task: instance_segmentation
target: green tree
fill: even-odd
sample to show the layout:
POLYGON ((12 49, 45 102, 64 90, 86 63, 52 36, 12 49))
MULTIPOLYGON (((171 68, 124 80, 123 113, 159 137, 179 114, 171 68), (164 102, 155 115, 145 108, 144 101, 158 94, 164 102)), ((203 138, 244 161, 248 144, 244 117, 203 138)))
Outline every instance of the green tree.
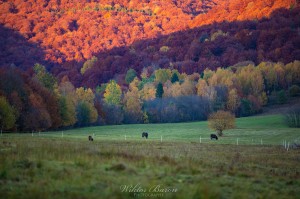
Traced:
POLYGON ((252 114, 253 114, 252 105, 250 101, 246 98, 245 98, 241 99, 239 114, 241 116, 248 116, 252 114))
POLYGON ((104 102, 109 105, 120 105, 121 103, 121 97, 122 93, 121 88, 114 80, 111 80, 107 85, 105 90, 104 97, 104 102))
POLYGON ((75 124, 76 122, 76 112, 75 105, 71 99, 70 100, 69 96, 61 96, 59 100, 59 105, 60 115, 62 119, 62 122, 63 126, 70 126, 75 124))
POLYGON ((10 105, 6 99, 5 97, 0 97, 0 126, 1 130, 4 129, 10 129, 14 127, 16 120, 15 113, 14 115, 14 110, 10 105))
POLYGON ((55 77, 50 73, 46 70, 45 66, 44 66, 40 64, 36 63, 33 68, 35 73, 35 76, 43 86, 47 88, 52 91, 54 91, 55 87, 57 87, 57 81, 55 77))
POLYGON ((292 85, 289 89, 289 94, 292 98, 293 97, 300 95, 300 87, 297 85, 292 85))
POLYGON ((78 103, 76 113, 78 122, 77 122, 79 126, 85 126, 89 124, 91 120, 90 113, 90 109, 88 103, 84 102, 79 102, 79 105, 78 103))
POLYGON ((137 75, 137 72, 133 69, 129 69, 126 74, 125 79, 126 83, 129 84, 132 82, 137 75))
POLYGON ((85 72, 89 69, 93 67, 94 65, 98 60, 98 58, 94 56, 90 59, 89 59, 86 61, 85 62, 83 65, 83 66, 80 71, 83 76, 85 72))
POLYGON ((165 83, 168 79, 169 81, 172 75, 172 71, 169 69, 158 69, 154 71, 155 75, 155 80, 156 82, 160 82, 165 83))
POLYGON ((102 83, 100 86, 98 85, 95 90, 95 94, 98 95, 103 95, 103 94, 105 91, 107 84, 106 83, 102 83))
POLYGON ((280 90, 277 94, 277 100, 279 104, 283 104, 287 102, 287 98, 286 94, 284 90, 280 90))
POLYGON ((164 91, 163 86, 161 82, 159 82, 156 89, 156 97, 158 98, 162 98, 164 91))
POLYGON ((296 128, 300 128, 300 106, 295 106, 297 107, 293 107, 288 110, 288 111, 285 115, 285 120, 289 127, 296 128))
POLYGON ((178 77, 177 73, 173 73, 172 77, 171 78, 171 82, 174 83, 179 81, 179 77, 178 77))

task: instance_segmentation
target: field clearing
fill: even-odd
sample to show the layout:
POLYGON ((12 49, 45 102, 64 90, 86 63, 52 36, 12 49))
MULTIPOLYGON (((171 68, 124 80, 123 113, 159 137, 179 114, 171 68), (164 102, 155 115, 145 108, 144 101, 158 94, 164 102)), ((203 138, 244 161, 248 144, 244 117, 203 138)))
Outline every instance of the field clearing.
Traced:
MULTIPOLYGON (((269 115, 265 116, 260 116, 237 118, 236 123, 236 128, 231 130, 224 131, 224 136, 217 141, 210 141, 210 133, 216 133, 207 128, 207 122, 205 121, 200 122, 184 123, 149 124, 118 125, 108 126, 99 126, 74 129, 64 131, 46 132, 35 132, 33 136, 53 137, 67 139, 71 138, 82 139, 87 139, 88 135, 93 135, 95 141, 105 140, 126 141, 144 141, 141 137, 141 133, 145 131, 149 133, 149 137, 147 141, 178 142, 189 142, 221 144, 235 144, 256 145, 282 145, 283 141, 293 143, 296 141, 300 141, 300 130, 296 128, 288 128, 284 122, 282 115, 269 115)), ((3 134, 3 137, 10 136, 24 137, 32 136, 32 134, 3 134)))
POLYGON ((287 128, 279 115, 242 118, 237 119, 237 128, 224 132, 225 136, 216 141, 209 140, 210 131, 205 122, 162 124, 104 126, 68 130, 63 132, 63 138, 61 132, 48 132, 20 134, 22 133, 4 134, 0 137, 0 192, 1 198, 20 198, 24 199, 45 198, 64 198, 68 199, 79 198, 83 199, 110 198, 213 198, 299 198, 300 192, 300 150, 291 148, 287 151, 282 145, 282 140, 286 140, 291 143, 300 138, 299 129, 287 128), (149 140, 140 137, 142 131, 147 131, 151 134, 149 140), (91 143, 87 139, 88 134, 95 134, 95 140, 91 143), (200 144, 199 136, 204 136, 200 144), (235 141, 239 137, 239 146, 235 141), (160 136, 164 136, 161 143, 160 136), (262 145, 260 139, 264 140, 262 145))
POLYGON ((66 139, 43 137, 12 137, 5 143, 1 139, 0 148, 0 188, 1 198, 20 198, 24 199, 43 198, 88 198, 181 198, 299 198, 300 191, 300 150, 286 150, 280 146, 245 146, 204 144, 181 142, 148 142, 101 140, 96 142, 83 141, 79 139, 66 139), (124 186, 130 187, 124 190, 124 186))

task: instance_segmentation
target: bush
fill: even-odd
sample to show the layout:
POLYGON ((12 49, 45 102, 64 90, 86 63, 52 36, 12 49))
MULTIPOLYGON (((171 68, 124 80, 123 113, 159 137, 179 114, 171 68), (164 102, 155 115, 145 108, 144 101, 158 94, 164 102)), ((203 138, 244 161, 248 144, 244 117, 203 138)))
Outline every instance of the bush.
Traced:
POLYGON ((115 125, 122 124, 124 119, 124 111, 123 111, 121 106, 117 105, 109 105, 105 104, 104 107, 105 118, 104 119, 106 124, 111 125, 115 125))
POLYGON ((208 99, 197 96, 183 96, 177 97, 157 98, 153 100, 149 100, 144 103, 144 110, 146 113, 147 118, 150 123, 163 123, 180 122, 195 121, 206 120, 208 115, 210 112, 210 103, 208 99))
POLYGON ((299 96, 300 94, 300 87, 296 85, 292 85, 289 89, 289 95, 292 97, 299 96))
POLYGON ((277 102, 280 104, 285 104, 287 102, 287 98, 286 94, 284 90, 280 90, 277 94, 277 102))
POLYGON ((219 136, 222 136, 224 130, 231 129, 235 127, 235 116, 229 112, 223 111, 224 110, 220 110, 216 112, 211 114, 208 119, 208 127, 211 129, 216 130, 219 136))
POLYGON ((253 114, 252 105, 250 101, 251 100, 249 100, 245 98, 243 98, 242 100, 241 98, 241 103, 239 108, 238 111, 238 115, 243 117, 252 115, 253 114))
POLYGON ((170 48, 167 46, 163 46, 160 48, 160 52, 168 52, 170 48))
POLYGON ((285 115, 285 121, 289 127, 298 128, 300 128, 300 106, 296 107, 295 109, 295 107, 290 109, 285 115))
POLYGON ((137 72, 133 69, 129 69, 126 74, 125 79, 126 83, 129 84, 132 82, 137 75, 137 72))

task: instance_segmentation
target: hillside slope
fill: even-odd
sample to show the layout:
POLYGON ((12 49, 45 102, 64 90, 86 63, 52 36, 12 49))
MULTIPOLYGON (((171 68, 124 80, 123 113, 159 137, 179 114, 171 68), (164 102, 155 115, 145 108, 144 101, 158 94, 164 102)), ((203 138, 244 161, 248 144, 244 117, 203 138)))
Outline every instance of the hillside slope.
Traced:
MULTIPOLYGON (((150 65, 156 65, 160 67, 170 67, 169 63, 175 63, 180 71, 188 72, 195 71, 199 72, 206 67, 227 66, 238 61, 252 60, 257 63, 264 60, 289 62, 298 59, 296 50, 300 40, 297 31, 300 26, 298 9, 295 0, 272 0, 267 2, 258 0, 240 0, 223 1, 219 0, 159 1, 152 1, 148 0, 138 1, 107 0, 103 1, 58 1, 46 0, 34 1, 11 0, 0 3, 0 23, 6 28, 12 29, 18 32, 28 41, 43 50, 43 59, 48 61, 47 65, 58 77, 69 76, 77 86, 91 78, 93 82, 86 85, 93 87, 112 78, 115 73, 122 73, 132 66, 138 70, 150 65), (85 61, 94 55, 100 58, 95 66, 96 74, 102 74, 95 77, 90 75, 81 76, 79 71, 85 61), (218 40, 217 36, 226 36, 226 42, 220 46, 219 45, 224 39, 218 40), (273 15, 272 12, 280 8, 290 8, 290 11, 282 10, 273 15), (169 47, 167 51, 162 52, 160 48, 165 46, 169 47), (198 43, 207 39, 211 42, 203 44, 198 43), (149 56, 144 60, 145 54, 150 52, 149 56), (252 32, 259 28, 262 32, 252 32), (224 60, 230 54, 235 55, 224 60), (242 55, 236 55, 242 51, 242 55), (209 25, 199 29, 204 25, 209 25)), ((8 52, 1 57, 1 66, 14 64, 25 69, 32 67, 32 63, 38 59, 31 54, 35 49, 29 50, 15 42, 2 51, 8 52), (16 56, 26 57, 26 62, 15 62, 16 56), (24 53, 13 53, 18 50, 24 53)), ((13 35, 7 35, 0 39, 11 41, 15 39, 13 35)))

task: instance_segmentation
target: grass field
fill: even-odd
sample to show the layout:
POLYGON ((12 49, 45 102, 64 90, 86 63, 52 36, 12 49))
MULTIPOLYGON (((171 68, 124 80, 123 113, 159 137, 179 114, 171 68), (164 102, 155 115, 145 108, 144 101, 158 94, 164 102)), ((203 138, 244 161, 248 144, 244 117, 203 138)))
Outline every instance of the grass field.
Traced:
POLYGON ((300 150, 295 149, 285 150, 281 145, 282 140, 287 140, 291 142, 300 137, 299 129, 287 128, 279 115, 239 118, 236 129, 225 131, 225 137, 213 142, 207 139, 212 131, 208 130, 206 122, 167 124, 130 125, 94 127, 64 131, 64 137, 61 137, 61 132, 42 132, 39 137, 36 132, 33 137, 29 134, 3 134, 0 138, 0 198, 102 198, 299 198, 300 192, 300 150), (147 131, 151 134, 149 140, 142 140, 140 136, 142 131, 147 131), (95 133, 95 142, 87 142, 87 135, 95 133), (236 143, 236 138, 240 138, 238 147, 236 143), (199 143, 200 135, 204 139, 199 143), (159 142, 162 135, 164 142, 159 142), (262 138, 264 145, 260 144, 262 138))
MULTIPOLYGON (((200 136, 201 138, 201 143, 228 144, 236 144, 238 139, 239 144, 253 145, 261 144, 261 141, 264 144, 281 145, 283 140, 293 143, 296 140, 300 140, 300 130, 296 128, 288 128, 285 124, 282 115, 268 115, 266 116, 260 116, 240 118, 236 119, 236 128, 231 130, 224 131, 224 136, 217 141, 210 141, 210 134, 215 132, 207 128, 207 122, 178 123, 156 124, 123 125, 105 126, 101 126, 75 129, 63 131, 34 133, 33 136, 55 137, 62 138, 62 132, 64 139, 72 138, 83 139, 87 140, 88 135, 94 135, 95 141, 106 140, 124 141, 126 135, 126 141, 143 141, 141 138, 141 133, 145 131, 149 133, 149 137, 148 141, 161 141, 161 137, 164 143, 165 141, 178 142, 200 142, 200 136)), ((10 136, 31 136, 32 134, 7 134, 10 136)))

